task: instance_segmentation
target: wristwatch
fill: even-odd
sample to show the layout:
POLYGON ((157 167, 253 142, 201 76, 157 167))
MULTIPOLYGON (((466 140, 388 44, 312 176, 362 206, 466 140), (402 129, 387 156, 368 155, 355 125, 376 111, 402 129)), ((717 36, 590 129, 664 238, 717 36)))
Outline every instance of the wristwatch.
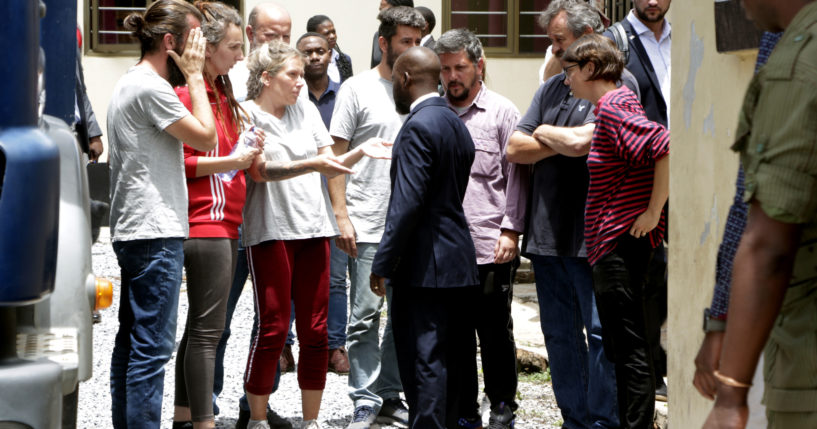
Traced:
POLYGON ((705 308, 704 312, 703 323, 703 328, 704 332, 721 332, 725 331, 726 321, 724 320, 713 318, 709 308, 705 308))

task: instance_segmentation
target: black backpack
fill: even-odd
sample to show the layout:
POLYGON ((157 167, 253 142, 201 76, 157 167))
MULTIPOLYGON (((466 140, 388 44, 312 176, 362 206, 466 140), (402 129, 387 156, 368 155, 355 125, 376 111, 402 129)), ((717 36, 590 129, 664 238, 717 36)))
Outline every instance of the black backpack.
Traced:
POLYGON ((630 53, 628 36, 623 24, 621 22, 617 22, 608 27, 618 48, 622 52, 624 59, 625 64, 629 64, 629 55, 630 53))

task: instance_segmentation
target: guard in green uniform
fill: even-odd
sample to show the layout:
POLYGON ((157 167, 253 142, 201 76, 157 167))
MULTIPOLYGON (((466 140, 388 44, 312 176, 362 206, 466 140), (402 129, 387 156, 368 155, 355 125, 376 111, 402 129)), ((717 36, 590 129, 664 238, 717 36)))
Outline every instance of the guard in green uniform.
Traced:
POLYGON ((750 205, 749 219, 735 259, 729 314, 719 369, 714 375, 720 381, 715 406, 703 427, 743 428, 748 414, 746 397, 759 354, 764 347, 765 400, 770 428, 817 428, 817 2, 810 0, 743 0, 747 13, 763 30, 785 32, 765 67, 760 70, 749 86, 740 115, 737 136, 733 149, 739 151, 746 175, 746 191, 744 198, 750 205))

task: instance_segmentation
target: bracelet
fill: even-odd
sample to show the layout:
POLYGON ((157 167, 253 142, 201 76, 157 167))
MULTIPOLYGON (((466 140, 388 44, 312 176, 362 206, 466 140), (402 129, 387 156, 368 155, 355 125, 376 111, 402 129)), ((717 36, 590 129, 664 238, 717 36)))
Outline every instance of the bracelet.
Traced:
POLYGON ((750 382, 749 384, 740 382, 733 378, 721 374, 718 370, 714 370, 713 374, 720 382, 728 386, 740 388, 749 388, 753 385, 750 382))

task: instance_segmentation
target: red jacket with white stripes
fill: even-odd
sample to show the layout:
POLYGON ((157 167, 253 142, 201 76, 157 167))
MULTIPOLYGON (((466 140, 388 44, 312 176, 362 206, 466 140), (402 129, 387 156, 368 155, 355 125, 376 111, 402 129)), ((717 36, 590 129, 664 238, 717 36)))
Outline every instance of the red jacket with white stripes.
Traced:
MULTIPOLYGON (((216 148, 208 152, 198 151, 184 144, 185 173, 187 179, 188 195, 189 238, 238 238, 238 227, 242 221, 242 211, 246 196, 246 185, 244 172, 238 172, 231 181, 223 181, 216 175, 196 177, 196 171, 199 159, 203 157, 217 157, 228 156, 238 139, 233 116, 226 95, 220 94, 219 101, 222 114, 218 112, 215 93, 208 83, 206 83, 208 97, 214 114, 218 139, 216 148)), ((175 89, 183 104, 192 112, 192 105, 187 86, 175 89)))

